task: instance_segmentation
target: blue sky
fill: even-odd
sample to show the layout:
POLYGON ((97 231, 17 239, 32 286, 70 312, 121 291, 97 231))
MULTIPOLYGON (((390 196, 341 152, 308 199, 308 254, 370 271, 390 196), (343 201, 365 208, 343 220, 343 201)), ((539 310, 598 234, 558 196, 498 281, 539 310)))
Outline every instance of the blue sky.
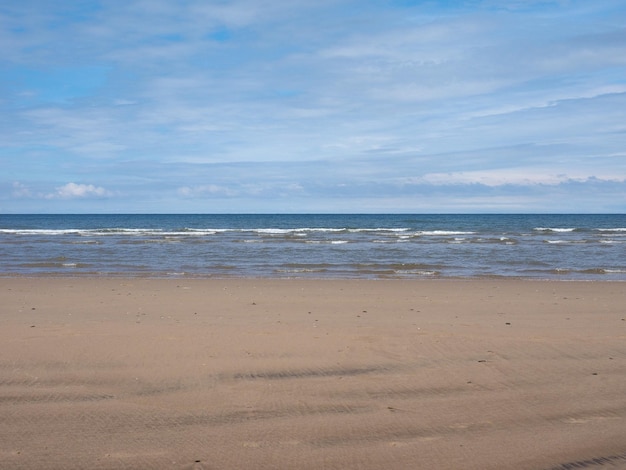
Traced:
POLYGON ((39 212, 216 212, 626 212, 626 3, 622 0, 469 0, 465 1, 237 0, 92 0, 22 0, 0 4, 0 213, 39 212))

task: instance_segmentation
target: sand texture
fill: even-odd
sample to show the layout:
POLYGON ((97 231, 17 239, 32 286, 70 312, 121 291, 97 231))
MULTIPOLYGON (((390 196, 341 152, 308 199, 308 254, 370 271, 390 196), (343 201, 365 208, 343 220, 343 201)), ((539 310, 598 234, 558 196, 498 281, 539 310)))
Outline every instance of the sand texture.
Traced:
POLYGON ((626 283, 495 280, 438 281, 182 280, 101 278, 0 278, 0 469, 136 469, 523 469, 626 468, 626 283))

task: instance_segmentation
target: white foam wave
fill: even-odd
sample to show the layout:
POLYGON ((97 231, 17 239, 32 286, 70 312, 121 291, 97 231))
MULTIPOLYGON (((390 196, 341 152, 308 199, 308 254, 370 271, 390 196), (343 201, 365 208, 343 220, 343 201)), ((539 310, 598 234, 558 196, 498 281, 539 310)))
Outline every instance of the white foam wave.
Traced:
POLYGON ((276 269, 275 272, 284 273, 298 274, 299 273, 321 273, 326 271, 326 269, 322 268, 301 268, 297 269, 296 268, 292 269, 276 269))
POLYGON ((0 229, 0 233, 12 235, 58 235, 77 234, 83 231, 77 229, 0 229))
POLYGON ((443 236, 464 235, 471 235, 477 233, 473 231, 457 231, 435 230, 431 231, 419 231, 415 232, 415 235, 424 236, 443 236))
POLYGON ((111 227, 109 228, 85 229, 76 228, 62 229, 0 229, 0 234, 15 235, 76 235, 87 236, 130 235, 190 236, 204 236, 230 232, 245 233, 253 233, 261 235, 286 235, 305 236, 309 233, 363 233, 396 234, 409 231, 409 228, 340 228, 306 227, 282 228, 186 228, 175 230, 169 230, 146 228, 133 228, 111 227))
POLYGON ((438 272, 436 271, 414 270, 395 270, 394 272, 399 275, 409 275, 430 276, 434 276, 438 274, 438 272))
POLYGON ((411 230, 408 228, 382 228, 378 227, 380 228, 367 228, 351 229, 347 229, 347 231, 356 233, 361 232, 387 232, 396 233, 405 232, 411 230))
POLYGON ((542 227, 537 227, 532 230, 546 232, 557 232, 559 233, 572 232, 576 230, 576 228, 562 228, 542 227))

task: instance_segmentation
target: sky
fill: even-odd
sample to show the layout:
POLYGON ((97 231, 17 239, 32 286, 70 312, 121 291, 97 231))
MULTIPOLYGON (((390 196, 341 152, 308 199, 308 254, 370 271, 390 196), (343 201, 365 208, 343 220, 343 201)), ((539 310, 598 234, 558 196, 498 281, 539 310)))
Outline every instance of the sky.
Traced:
POLYGON ((622 0, 441 0, 123 0, 21 0, 0 3, 0 213, 626 213, 626 3, 622 0))

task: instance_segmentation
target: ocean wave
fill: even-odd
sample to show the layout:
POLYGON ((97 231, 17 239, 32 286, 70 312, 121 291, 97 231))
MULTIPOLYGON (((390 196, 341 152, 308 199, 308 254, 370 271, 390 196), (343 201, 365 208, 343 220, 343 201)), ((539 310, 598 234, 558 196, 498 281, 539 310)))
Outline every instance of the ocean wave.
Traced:
MULTIPOLYGON (((231 232, 248 233, 255 233, 265 235, 278 235, 293 234, 300 235, 310 233, 385 233, 393 234, 410 231, 410 228, 386 228, 382 227, 370 228, 357 228, 339 227, 335 228, 315 227, 269 228, 192 228, 186 227, 178 229, 168 230, 156 228, 137 228, 110 227, 104 228, 83 229, 79 228, 57 229, 0 229, 0 234, 17 235, 92 235, 154 235, 212 235, 231 232)), ((448 232, 441 231, 441 235, 448 232)), ((434 235, 439 233, 435 230, 434 235)))
POLYGON ((402 215, 359 216, 205 215, 182 216, 146 215, 101 216, 0 216, 0 257, 3 261, 0 271, 22 274, 58 273, 72 276, 95 275, 180 276, 190 277, 251 276, 354 278, 418 278, 500 276, 517 276, 531 278, 626 280, 626 216, 424 216, 402 215), (230 263, 234 269, 219 268, 230 263))
POLYGON ((428 276, 436 276, 440 275, 440 271, 436 271, 414 270, 394 270, 395 274, 402 275, 407 275, 428 276))
POLYGON ((144 235, 148 234, 169 235, 177 235, 181 232, 170 232, 159 229, 127 228, 109 228, 87 229, 81 229, 73 228, 71 229, 0 229, 0 234, 17 235, 27 235, 31 236, 44 235, 52 236, 67 235, 92 236, 121 235, 144 235))
POLYGON ((436 230, 432 230, 430 231, 419 231, 415 232, 415 235, 422 236, 444 236, 465 235, 471 235, 477 233, 473 231, 458 231, 436 230))
POLYGON ((586 274, 606 274, 608 273, 606 269, 602 268, 588 268, 590 269, 585 269, 578 271, 578 272, 586 274))
POLYGON ((329 270, 325 268, 295 268, 291 269, 285 268, 278 268, 273 271, 277 273, 293 274, 316 273, 324 273, 329 270))
POLYGON ((78 234, 83 230, 77 229, 0 229, 0 234, 17 235, 59 235, 78 234))
POLYGON ((597 267, 593 268, 578 269, 572 268, 564 268, 555 268, 543 270, 533 270, 536 272, 541 272, 553 274, 561 276, 566 275, 597 275, 618 274, 622 274, 626 273, 626 270, 605 268, 601 268, 597 267))
POLYGON ((52 268, 56 269, 61 268, 84 268, 91 267, 93 264, 85 263, 70 262, 50 261, 43 261, 41 262, 21 263, 17 266, 24 268, 35 268, 37 269, 52 268))
POLYGON ((346 230, 353 233, 366 232, 388 232, 395 233, 406 232, 410 230, 409 228, 384 228, 378 227, 380 228, 361 228, 353 229, 355 228, 348 229, 346 230))
POLYGON ((545 232, 553 232, 560 233, 573 232, 577 230, 576 228, 562 228, 542 227, 537 227, 533 229, 534 231, 545 232))

